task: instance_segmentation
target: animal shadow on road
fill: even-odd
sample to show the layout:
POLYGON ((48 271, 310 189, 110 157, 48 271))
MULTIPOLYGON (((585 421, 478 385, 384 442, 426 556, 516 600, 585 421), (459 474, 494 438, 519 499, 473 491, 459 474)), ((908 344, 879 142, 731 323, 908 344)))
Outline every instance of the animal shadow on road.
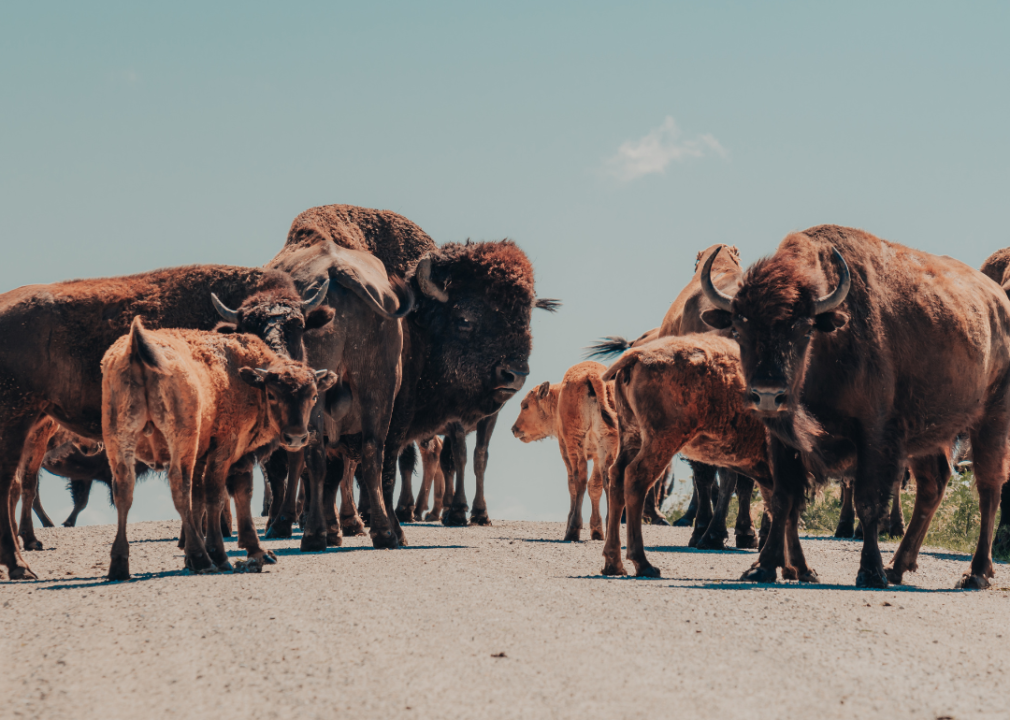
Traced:
POLYGON ((789 581, 773 583, 754 583, 742 581, 702 581, 696 584, 686 585, 670 585, 669 588, 696 590, 758 590, 779 589, 817 591, 835 590, 840 591, 875 592, 920 593, 934 594, 965 593, 960 589, 936 589, 902 585, 891 585, 880 589, 860 587, 849 585, 821 583, 802 583, 789 581))
MULTIPOLYGON (((370 545, 328 547, 324 550, 304 554, 299 547, 279 547, 269 548, 276 556, 290 556, 334 554, 356 551, 371 551, 375 549, 370 545)), ((404 550, 432 550, 455 549, 467 549, 472 546, 454 545, 408 545, 397 549, 404 550)), ((245 550, 230 550, 225 553, 230 557, 245 557, 245 550)))
MULTIPOLYGON (((715 549, 701 549, 684 546, 651 546, 644 549, 651 552, 683 553, 688 554, 730 555, 751 554, 756 554, 757 550, 748 550, 735 548, 715 549)), ((622 550, 627 549, 622 546, 622 550)))
MULTIPOLYGON (((132 573, 129 580, 111 582, 104 577, 63 577, 56 579, 42 579, 25 583, 25 581, 15 581, 18 585, 28 584, 36 586, 41 590, 70 590, 97 587, 109 587, 118 585, 178 576, 183 576, 189 574, 185 569, 159 572, 145 573, 132 573), (85 582, 73 582, 75 581, 87 581, 85 582)), ((6 582, 1 584, 16 584, 6 582)))

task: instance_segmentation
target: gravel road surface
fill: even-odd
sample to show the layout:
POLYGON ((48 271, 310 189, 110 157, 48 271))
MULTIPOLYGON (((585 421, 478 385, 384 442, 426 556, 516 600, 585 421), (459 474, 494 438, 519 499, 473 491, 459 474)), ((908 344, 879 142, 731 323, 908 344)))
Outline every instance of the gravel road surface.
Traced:
MULTIPOLYGON (((142 522, 130 527, 132 582, 105 582, 114 526, 39 530, 46 551, 27 554, 40 582, 0 583, 2 688, 0 717, 37 718, 608 718, 1008 718, 1010 710, 1010 567, 999 564, 993 590, 973 593, 951 589, 967 565, 967 557, 926 549, 909 586, 873 592, 853 588, 860 548, 857 542, 809 537, 804 548, 823 585, 748 585, 735 580, 754 559, 754 551, 708 552, 687 549, 688 529, 645 527, 646 549, 665 577, 655 580, 601 578, 602 542, 561 543, 562 523, 495 522, 494 527, 451 529, 427 523, 406 527, 409 549, 373 551, 367 538, 345 538, 345 546, 317 555, 301 555, 294 539, 268 542, 280 561, 261 575, 194 576, 182 573, 176 522, 142 522)), ((231 542, 231 556, 244 556, 231 542)))

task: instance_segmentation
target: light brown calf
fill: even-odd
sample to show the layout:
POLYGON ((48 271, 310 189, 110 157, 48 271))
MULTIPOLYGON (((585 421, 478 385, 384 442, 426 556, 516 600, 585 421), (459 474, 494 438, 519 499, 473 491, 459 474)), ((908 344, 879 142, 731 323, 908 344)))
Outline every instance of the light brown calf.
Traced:
MULTIPOLYGON (((592 476, 588 480, 588 489, 592 508, 590 522, 591 540, 603 540, 605 536, 599 504, 606 485, 607 470, 616 458, 619 442, 617 423, 613 408, 614 386, 602 380, 607 368, 599 362, 587 361, 575 365, 566 372, 560 385, 545 382, 527 394, 522 403, 520 414, 512 428, 513 435, 525 443, 556 437, 568 472, 568 483, 571 501, 565 541, 579 541, 582 527, 582 505, 587 488, 587 469, 589 460, 593 462, 592 476)), ((619 526, 620 513, 618 509, 616 518, 619 526)))
MULTIPOLYGON (((127 334, 111 346, 102 359, 102 425, 107 454, 113 475, 119 528, 112 548, 109 580, 129 579, 129 547, 126 535, 127 516, 132 503, 136 460, 167 470, 174 502, 184 522, 186 567, 197 572, 213 569, 230 570, 219 522, 208 522, 206 543, 199 529, 204 512, 216 521, 227 498, 225 483, 231 466, 249 452, 278 441, 285 449, 298 450, 308 442, 307 424, 319 392, 333 386, 337 377, 329 371, 314 372, 303 363, 278 356, 256 336, 183 330, 145 330, 138 316, 127 334)), ((243 569, 260 570, 263 563, 276 560, 260 546, 252 519, 251 503, 252 487, 235 487, 239 545, 247 550, 249 559, 243 569)))
POLYGON ((439 521, 442 514, 446 492, 445 477, 440 464, 440 457, 443 445, 443 440, 437 436, 418 442, 422 463, 423 478, 416 502, 413 519, 416 523, 422 520, 428 522, 439 521), (429 492, 431 488, 433 497, 431 513, 426 513, 429 492))
POLYGON ((694 334, 681 337, 666 337, 629 350, 602 376, 605 381, 613 380, 620 428, 620 453, 610 469, 608 535, 604 550, 604 575, 626 575, 620 555, 621 543, 619 534, 621 511, 627 506, 627 556, 634 564, 638 576, 659 577, 660 573, 645 557, 641 528, 644 499, 649 488, 661 477, 674 455, 679 452, 689 459, 739 472, 766 484, 770 477, 764 426, 743 405, 744 382, 740 370, 739 348, 735 342, 713 334, 694 334))

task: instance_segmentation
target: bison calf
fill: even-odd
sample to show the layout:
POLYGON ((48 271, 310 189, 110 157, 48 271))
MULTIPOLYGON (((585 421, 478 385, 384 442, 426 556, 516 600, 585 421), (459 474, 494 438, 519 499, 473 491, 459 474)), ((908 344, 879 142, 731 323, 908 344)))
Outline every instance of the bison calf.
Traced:
MULTIPOLYGON (((102 413, 103 435, 113 476, 119 528, 111 551, 110 581, 130 578, 126 524, 134 489, 136 459, 154 467, 166 467, 174 502, 184 523, 186 567, 197 572, 213 568, 232 569, 224 551, 220 523, 209 521, 206 544, 199 530, 204 508, 210 518, 219 518, 226 498, 226 481, 231 466, 248 453, 278 440, 288 450, 298 450, 308 442, 307 423, 318 393, 332 387, 337 377, 329 371, 314 372, 303 363, 279 356, 256 336, 237 334, 230 335, 189 330, 146 330, 137 316, 128 334, 112 344, 102 360, 103 389, 102 413)), ((235 488, 239 543, 247 550, 251 570, 275 559, 261 548, 252 520, 250 487, 235 488)))
POLYGON ((709 333, 659 339, 628 351, 602 376, 604 381, 614 380, 615 402, 620 428, 620 452, 609 473, 607 542, 604 547, 605 575, 626 575, 620 556, 620 516, 627 505, 627 556, 634 564, 638 576, 659 577, 660 573, 645 557, 641 529, 643 505, 646 493, 663 473, 677 452, 692 460, 730 469, 767 484, 770 475, 764 426, 743 407, 744 382, 740 370, 739 347, 732 341, 709 333))
POLYGON ((602 381, 607 367, 593 360, 576 364, 566 372, 560 384, 545 382, 527 394, 522 403, 520 415, 512 428, 513 435, 525 443, 552 437, 557 438, 568 473, 568 483, 571 501, 565 541, 579 541, 582 527, 582 506, 587 486, 588 460, 593 460, 593 472, 588 484, 591 507, 590 529, 592 540, 603 540, 605 536, 599 504, 605 485, 606 472, 616 457, 619 441, 616 417, 613 408, 613 386, 602 381))

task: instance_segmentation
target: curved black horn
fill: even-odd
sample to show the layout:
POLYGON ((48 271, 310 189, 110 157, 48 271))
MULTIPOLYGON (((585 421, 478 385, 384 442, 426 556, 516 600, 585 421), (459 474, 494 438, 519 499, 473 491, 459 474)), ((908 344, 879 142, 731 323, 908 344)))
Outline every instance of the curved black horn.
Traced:
POLYGON ((431 261, 430 256, 426 255, 418 262, 415 274, 417 278, 419 286, 423 293, 443 303, 447 302, 449 298, 446 292, 435 284, 431 278, 431 261))
POLYGON ((235 324, 239 322, 238 312, 225 305, 218 297, 215 293, 211 293, 212 304, 221 317, 228 322, 235 324))
POLYGON ((850 288, 851 282, 850 273, 847 264, 837 248, 833 248, 833 255, 838 266, 839 274, 839 281, 837 286, 834 291, 823 297, 815 301, 814 305, 813 314, 816 315, 833 310, 839 306, 846 298, 850 288))
POLYGON ((732 305, 732 297, 726 295, 717 289, 712 282, 711 277, 711 267, 716 257, 722 248, 720 247, 708 257, 703 266, 700 279, 703 292, 707 299, 718 309, 726 311, 731 311, 732 305))
POLYGON ((302 304, 302 312, 306 314, 316 309, 325 299, 328 292, 329 282, 329 278, 326 278, 319 287, 314 295, 304 300, 302 304))

